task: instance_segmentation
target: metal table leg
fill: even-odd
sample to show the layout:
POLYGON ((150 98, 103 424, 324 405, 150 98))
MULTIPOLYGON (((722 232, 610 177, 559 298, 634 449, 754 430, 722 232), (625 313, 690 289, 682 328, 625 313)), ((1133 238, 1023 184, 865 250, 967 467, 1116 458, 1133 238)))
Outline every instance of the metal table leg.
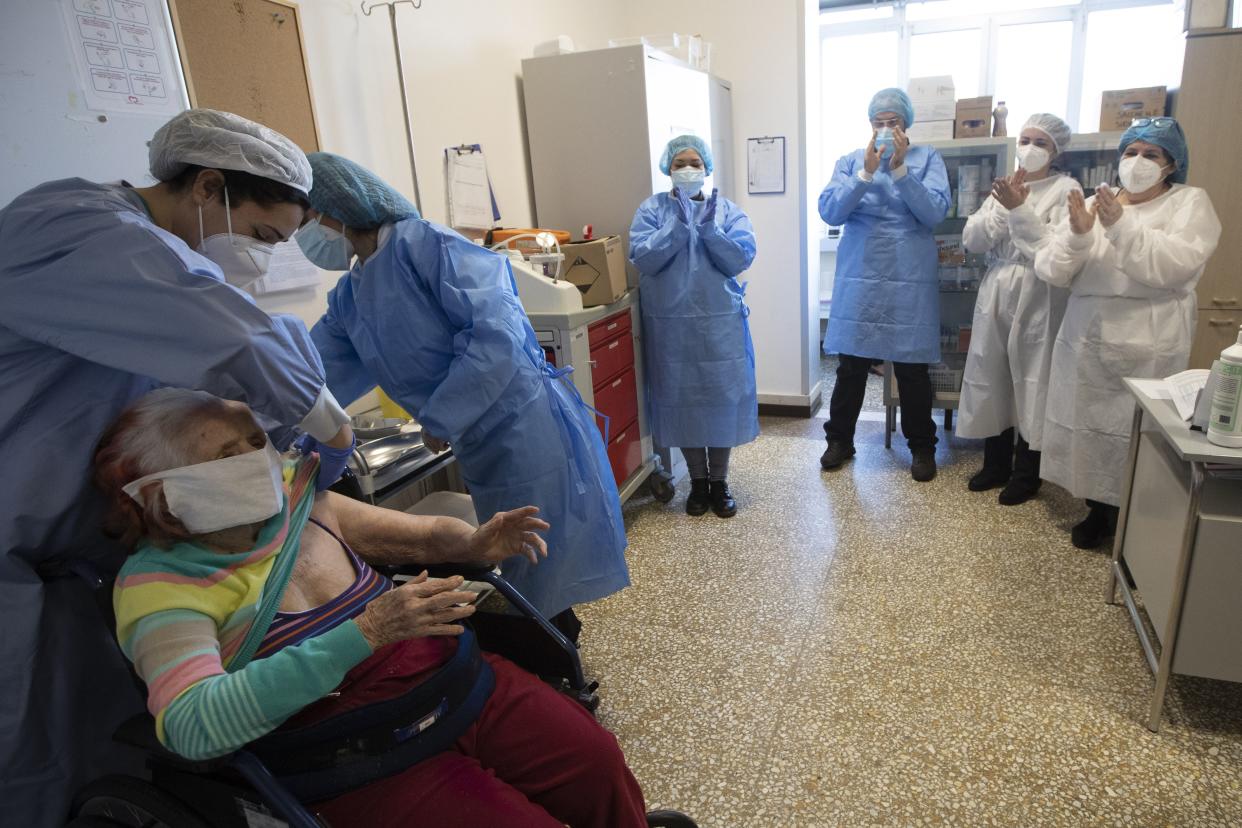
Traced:
POLYGON ((896 427, 896 408, 893 406, 886 406, 885 449, 891 448, 892 439, 892 435, 896 427))
POLYGON ((1133 480, 1134 479, 1144 413, 1142 407, 1136 403, 1132 421, 1131 434, 1124 487, 1122 492, 1117 526, 1114 539, 1114 545, 1105 594, 1106 604, 1116 604, 1116 587, 1121 574, 1120 563, 1123 552, 1133 480))
POLYGON ((1149 713, 1148 728, 1157 733, 1160 726, 1163 706, 1170 679, 1184 602, 1190 571, 1191 560, 1197 536, 1201 495, 1205 477, 1203 463, 1191 462, 1191 480, 1190 499, 1174 585, 1174 590, 1161 648, 1159 667, 1156 677, 1156 684, 1149 713))

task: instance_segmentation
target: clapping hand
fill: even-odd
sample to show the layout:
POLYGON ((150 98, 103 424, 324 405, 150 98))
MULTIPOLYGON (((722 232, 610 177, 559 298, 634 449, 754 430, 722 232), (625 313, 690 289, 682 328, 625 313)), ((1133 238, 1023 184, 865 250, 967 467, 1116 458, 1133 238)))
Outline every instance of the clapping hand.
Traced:
POLYGON ((700 224, 708 225, 714 223, 717 209, 718 195, 718 188, 713 188, 712 194, 707 199, 703 214, 700 219, 700 224))
POLYGON ((992 191, 993 197, 1008 210, 1013 210, 1022 205, 1029 195, 1030 187, 1025 184, 1026 170, 1019 169, 1011 176, 998 178, 994 180, 992 191))
POLYGON ((885 149, 882 147, 877 149, 876 140, 879 131, 873 130, 872 138, 865 150, 864 159, 864 166, 865 170, 869 175, 875 173, 879 168, 885 149))
POLYGON ((899 126, 893 129, 893 144, 894 148, 892 156, 890 160, 890 169, 896 169, 902 166, 905 157, 910 145, 910 141, 903 127, 899 126))
POLYGON ((674 187, 673 194, 678 203, 680 208, 679 216, 686 225, 692 224, 693 211, 693 207, 687 194, 679 188, 674 187))
POLYGON ((1123 206, 1107 185, 1100 185, 1096 190, 1096 198, 1095 203, 1100 221, 1106 228, 1114 225, 1123 215, 1123 206))
POLYGON ((1084 194, 1079 190, 1075 189, 1070 191, 1067 198, 1071 228, 1074 234, 1081 235, 1090 233, 1094 226, 1096 215, 1097 206, 1094 202, 1089 208, 1086 204, 1084 194))

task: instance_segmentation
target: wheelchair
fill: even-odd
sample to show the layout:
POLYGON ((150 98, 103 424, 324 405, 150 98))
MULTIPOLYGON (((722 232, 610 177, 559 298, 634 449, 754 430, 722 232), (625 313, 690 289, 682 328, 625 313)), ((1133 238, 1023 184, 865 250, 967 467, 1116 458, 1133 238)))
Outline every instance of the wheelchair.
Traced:
MULTIPOLYGON (((259 757, 251 744, 229 755, 206 760, 189 760, 164 748, 156 736, 153 716, 144 712, 119 725, 113 740, 143 752, 151 779, 119 774, 104 776, 85 785, 73 800, 68 828, 295 828, 329 828, 259 757)), ((559 688, 592 712, 598 706, 597 685, 585 679, 576 645, 542 615, 497 570, 456 567, 434 567, 431 577, 463 576, 467 580, 490 584, 551 640, 551 649, 560 652, 559 688)), ((695 821, 680 812, 663 810, 647 814, 648 828, 697 828, 695 821)), ((111 605, 111 581, 93 574, 89 577, 110 630, 116 631, 111 605)), ((383 571, 391 577, 409 574, 391 566, 383 571)), ((527 669, 521 652, 512 660, 527 669)), ((145 696, 145 687, 135 673, 134 679, 145 696)), ((434 725, 425 732, 434 734, 434 725)))

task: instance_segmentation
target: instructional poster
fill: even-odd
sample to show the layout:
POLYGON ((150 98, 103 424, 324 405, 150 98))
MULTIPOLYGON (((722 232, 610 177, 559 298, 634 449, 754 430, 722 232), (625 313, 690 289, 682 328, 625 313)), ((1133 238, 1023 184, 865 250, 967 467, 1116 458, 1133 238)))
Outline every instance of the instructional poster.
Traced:
POLYGON ((179 68, 175 62, 164 6, 159 0, 61 0, 69 43, 86 104, 90 109, 117 112, 145 112, 153 114, 173 114, 183 109, 179 68))

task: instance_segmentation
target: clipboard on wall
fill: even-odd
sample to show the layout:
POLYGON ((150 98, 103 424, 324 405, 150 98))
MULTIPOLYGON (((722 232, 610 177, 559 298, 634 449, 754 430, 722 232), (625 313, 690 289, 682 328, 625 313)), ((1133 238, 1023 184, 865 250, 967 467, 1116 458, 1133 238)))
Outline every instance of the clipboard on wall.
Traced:
POLYGON ((785 148, 785 136, 766 136, 747 139, 748 183, 748 194, 783 194, 786 190, 785 148))
POLYGON ((482 229, 490 229, 500 220, 500 214, 487 170, 485 157, 480 144, 462 144, 445 149, 445 170, 449 220, 449 226, 482 229))

